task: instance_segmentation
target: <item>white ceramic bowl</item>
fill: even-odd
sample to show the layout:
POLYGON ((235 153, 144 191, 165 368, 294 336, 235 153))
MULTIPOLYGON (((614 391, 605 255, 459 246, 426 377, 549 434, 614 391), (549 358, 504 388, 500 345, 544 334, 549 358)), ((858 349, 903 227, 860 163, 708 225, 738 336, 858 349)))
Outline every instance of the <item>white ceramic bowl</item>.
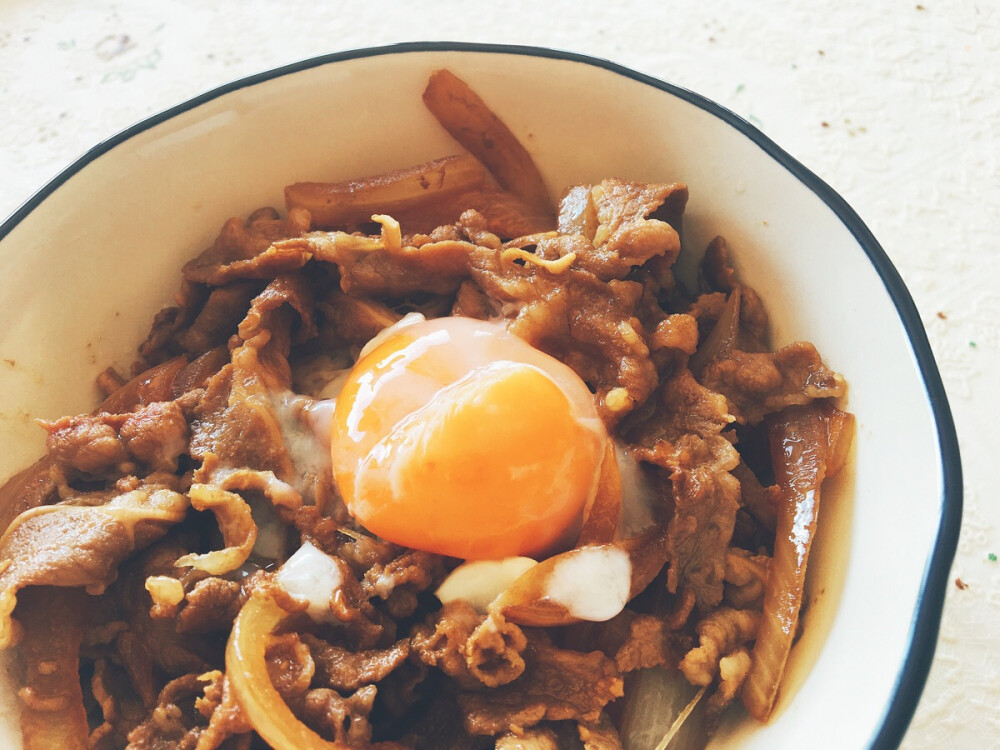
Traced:
MULTIPOLYGON (((95 405, 94 376, 111 362, 127 368, 155 312, 172 300, 182 263, 210 244, 224 219, 267 205, 282 206, 282 186, 298 180, 335 180, 367 175, 456 152, 457 147, 422 106, 421 93, 430 70, 447 66, 470 83, 526 144, 553 190, 610 176, 653 181, 684 181, 692 192, 683 230, 686 247, 700 250, 717 233, 729 239, 741 277, 760 292, 772 317, 776 345, 807 338, 850 383, 849 407, 857 416, 856 461, 824 495, 823 532, 814 552, 813 603, 806 614, 804 635, 794 649, 778 711, 770 724, 726 723, 714 743, 741 748, 897 746, 920 695, 934 649, 945 583, 957 539, 961 510, 961 479, 956 440, 944 392, 916 311, 895 270, 864 224, 836 193, 748 123, 696 94, 600 60, 543 49, 429 43, 343 53, 304 62, 231 83, 138 124, 94 148, 35 195, 0 227, 0 393, 0 478, 40 456, 44 439, 31 419, 88 411, 95 405)), ((0 728, 0 745, 18 746, 12 693, 5 689, 7 726, 0 728)))

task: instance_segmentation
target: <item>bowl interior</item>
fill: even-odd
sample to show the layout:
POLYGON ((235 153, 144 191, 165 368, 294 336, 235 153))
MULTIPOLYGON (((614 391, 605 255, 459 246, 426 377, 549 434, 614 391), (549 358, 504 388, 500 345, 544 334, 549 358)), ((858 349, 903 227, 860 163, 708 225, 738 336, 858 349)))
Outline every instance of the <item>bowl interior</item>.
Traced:
MULTIPOLYGON (((460 149, 423 108, 420 96, 429 71, 446 66, 467 80, 520 138, 536 159, 552 191, 610 176, 641 180, 686 182, 692 191, 683 231, 686 248, 699 252, 718 233, 729 240, 741 278, 759 291, 772 319, 775 345, 808 339, 850 383, 848 408, 857 415, 856 460, 825 493, 804 634, 794 649, 777 713, 764 728, 730 717, 714 742, 748 748, 783 747, 836 735, 839 747, 862 747, 878 729, 909 646, 911 622, 939 520, 942 479, 934 418, 909 339, 885 286, 856 237, 829 206, 747 135, 687 99, 623 74, 577 61, 492 52, 432 50, 389 53, 335 61, 256 81, 167 114, 87 159, 0 241, 0 389, 7 395, 0 416, 0 478, 40 456, 44 439, 32 420, 91 410, 95 402, 94 377, 110 363, 125 372, 156 311, 172 301, 182 263, 210 244, 224 220, 264 205, 283 206, 282 186, 298 180, 335 180, 366 175, 450 154, 460 149)), ((7 706, 5 746, 16 746, 11 690, 2 691, 7 706)))

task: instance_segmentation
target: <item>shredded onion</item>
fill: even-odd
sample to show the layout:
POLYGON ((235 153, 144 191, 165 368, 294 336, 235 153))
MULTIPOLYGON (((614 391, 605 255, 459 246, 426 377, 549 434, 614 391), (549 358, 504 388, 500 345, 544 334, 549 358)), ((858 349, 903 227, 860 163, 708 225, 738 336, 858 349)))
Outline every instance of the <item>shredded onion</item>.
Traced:
POLYGON ((226 673, 237 701, 256 732, 275 750, 349 750, 348 746, 338 742, 325 740, 296 717, 271 682, 266 663, 266 650, 272 634, 284 618, 286 614, 268 594, 258 590, 252 594, 236 618, 226 649, 226 673))
POLYGON ((238 568, 247 560, 257 539, 257 527, 253 520, 250 508, 240 495, 205 484, 193 484, 188 493, 192 507, 196 510, 211 510, 215 515, 224 539, 225 548, 202 554, 188 554, 181 557, 174 564, 179 567, 189 566, 213 575, 222 575, 238 568))

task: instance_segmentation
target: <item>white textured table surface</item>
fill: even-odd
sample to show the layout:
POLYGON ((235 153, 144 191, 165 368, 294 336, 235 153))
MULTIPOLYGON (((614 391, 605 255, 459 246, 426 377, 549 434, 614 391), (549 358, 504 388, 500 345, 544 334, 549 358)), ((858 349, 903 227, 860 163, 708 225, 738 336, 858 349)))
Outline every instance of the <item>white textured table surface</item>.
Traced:
POLYGON ((1000 10, 994 0, 846 0, 839 3, 724 0, 716 3, 507 0, 503 3, 391 2, 353 0, 269 3, 226 0, 136 0, 132 2, 36 0, 1 0, 0 11, 0 220, 93 144, 138 120, 232 79, 314 55, 399 41, 450 40, 544 45, 604 57, 702 93, 741 114, 840 192, 863 218, 900 271, 920 311, 948 391, 959 433, 966 483, 963 527, 932 671, 903 748, 1000 748, 1000 564, 988 556, 1000 553, 1000 505, 993 476, 997 373, 1000 369, 1000 39, 1000 10))

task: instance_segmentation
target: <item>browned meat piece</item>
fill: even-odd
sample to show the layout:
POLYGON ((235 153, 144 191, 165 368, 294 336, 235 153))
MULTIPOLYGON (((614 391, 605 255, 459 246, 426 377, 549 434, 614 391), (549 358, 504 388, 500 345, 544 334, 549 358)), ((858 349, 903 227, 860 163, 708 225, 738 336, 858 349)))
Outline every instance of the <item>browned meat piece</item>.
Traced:
POLYGON ((135 460, 155 471, 172 471, 176 468, 178 456, 186 450, 188 433, 187 419, 182 403, 166 401, 138 405, 135 411, 122 414, 102 413, 61 418, 55 422, 42 422, 43 427, 49 431, 47 445, 55 465, 66 475, 96 477, 118 474, 133 470, 135 460))
POLYGON ((622 744, 617 730, 606 714, 602 714, 598 722, 578 724, 578 731, 580 739, 583 743, 584 750, 622 750, 622 744))
MULTIPOLYGON (((737 284, 736 274, 731 264, 728 245, 723 237, 716 237, 710 242, 699 267, 699 273, 702 286, 714 292, 731 293, 737 286, 741 287, 743 297, 740 312, 740 348, 747 351, 765 351, 768 337, 768 316, 758 295, 752 288, 737 284)), ((715 300, 716 293, 703 296, 715 300)), ((718 318, 718 310, 713 317, 718 318)), ((703 321, 707 326, 708 320, 703 321)))
POLYGON ((305 696, 302 711, 305 721, 338 742, 356 746, 367 746, 371 739, 372 729, 368 719, 376 694, 376 686, 368 685, 358 690, 348 697, 343 697, 335 690, 323 688, 308 691, 305 696))
POLYGON ((634 455, 668 470, 674 508, 668 531, 669 558, 668 587, 672 593, 684 588, 692 590, 701 609, 717 605, 722 597, 725 554, 733 533, 740 494, 740 483, 729 473, 740 461, 734 446, 720 433, 732 422, 725 399, 701 385, 684 368, 663 383, 657 396, 653 413, 629 433, 629 438, 638 442, 634 455))
POLYGON ((11 561, 0 574, 0 600, 6 604, 0 609, 0 648, 9 645, 12 634, 10 615, 15 605, 18 589, 32 585, 83 586, 93 593, 99 593, 116 578, 118 564, 136 550, 141 549, 164 534, 170 526, 183 520, 188 504, 186 497, 163 485, 151 484, 117 496, 112 493, 96 493, 78 496, 64 503, 39 507, 22 514, 13 522, 0 542, 0 558, 11 561))
POLYGON ((90 681, 91 692, 99 706, 103 720, 91 733, 88 742, 88 747, 94 750, 116 750, 128 745, 127 734, 146 719, 147 711, 138 698, 123 670, 112 662, 110 658, 102 657, 95 661, 93 674, 90 681))
POLYGON ((234 217, 226 222, 212 247, 184 267, 183 271, 185 280, 218 286, 238 278, 268 278, 300 268, 309 258, 300 253, 275 251, 273 245, 276 241, 301 235, 310 229, 310 212, 300 209, 291 209, 284 220, 278 219, 276 211, 257 212, 244 221, 234 217))
POLYGON ((134 376, 149 368, 163 363, 179 355, 182 350, 176 336, 190 325, 207 299, 210 291, 206 286, 182 280, 180 288, 175 297, 175 305, 161 310, 156 314, 146 339, 138 348, 139 358, 132 365, 132 375, 134 376))
POLYGON ((361 237, 339 233, 312 233, 301 238, 280 243, 280 247, 297 247, 312 254, 317 260, 336 264, 340 270, 342 291, 357 296, 404 296, 417 292, 452 294, 468 275, 467 260, 475 245, 464 241, 445 240, 428 242, 418 247, 402 245, 400 237, 391 245, 377 238, 361 237))
POLYGON ((679 587, 689 588, 694 592, 698 606, 704 610, 716 606, 722 599, 726 552, 733 533, 740 492, 739 482, 729 472, 739 463, 739 457, 731 443, 720 435, 703 438, 689 433, 673 444, 663 441, 653 451, 637 452, 639 456, 668 469, 673 490, 674 514, 668 529, 668 544, 670 564, 667 580, 669 590, 675 593, 679 587))
POLYGON ((450 314, 457 316, 486 320, 493 318, 499 314, 499 310, 493 302, 478 286, 471 282, 465 281, 460 286, 456 294, 455 302, 450 314))
POLYGON ((775 527, 777 509, 781 490, 775 485, 766 488, 762 486, 754 473, 742 460, 732 472, 741 483, 741 504, 767 529, 772 531, 775 527))
POLYGON ((301 343, 315 336, 316 332, 314 317, 314 295, 313 290, 307 278, 300 274, 276 276, 252 301, 249 309, 237 329, 240 337, 247 342, 260 333, 265 332, 275 335, 280 332, 283 313, 290 310, 296 314, 291 337, 293 343, 301 343))
POLYGON ((203 698, 196 700, 195 707, 201 714, 209 719, 209 724, 197 737, 198 743, 208 750, 219 748, 223 750, 250 750, 252 739, 251 733, 253 728, 233 694, 229 680, 217 670, 201 676, 202 680, 207 682, 203 698))
POLYGON ((355 691, 366 685, 380 682, 407 659, 410 653, 410 644, 408 640, 400 640, 389 649, 381 650, 354 651, 334 645, 309 634, 302 634, 302 640, 309 647, 312 658, 316 666, 315 683, 341 691, 355 691))
POLYGON ((179 634, 198 634, 230 628, 241 605, 241 587, 237 582, 215 577, 210 577, 198 582, 194 586, 185 596, 185 602, 176 619, 176 629, 179 634))
POLYGON ((660 441, 673 442, 688 434, 692 434, 707 437, 719 434, 734 421, 729 413, 726 399, 697 382, 689 370, 683 367, 661 383, 655 396, 651 401, 654 410, 625 433, 630 441, 650 449, 660 441))
POLYGON ((355 575, 363 577, 370 566, 377 564, 385 565, 400 554, 401 548, 379 539, 355 532, 351 527, 346 534, 342 532, 342 522, 323 515, 315 508, 310 505, 295 509, 292 522, 302 535, 304 541, 308 540, 329 555, 338 557, 348 563, 355 575))
POLYGON ((721 291, 699 295, 686 312, 697 320, 700 338, 704 340, 719 319, 727 300, 727 295, 721 291))
POLYGON ((423 663, 437 668, 463 685, 472 687, 480 683, 469 671, 465 651, 465 646, 470 636, 484 619, 482 615, 477 614, 470 605, 463 601, 457 600, 446 604, 424 624, 415 626, 411 633, 411 643, 415 656, 423 663))
POLYGON ((475 687, 481 684, 493 687, 511 682, 521 675, 525 666, 522 654, 527 644, 524 634, 515 624, 504 622, 502 618, 486 617, 475 612, 470 605, 460 599, 448 603, 424 624, 414 627, 411 633, 411 642, 416 657, 425 664, 436 667, 465 687, 475 687))
POLYGON ((578 257, 578 266, 593 273, 602 280, 622 279, 634 268, 657 256, 664 256, 668 265, 672 264, 680 249, 678 232, 668 221, 677 222, 687 200, 687 187, 680 184, 646 184, 627 182, 617 179, 608 179, 595 186, 580 186, 569 189, 561 201, 558 224, 561 235, 585 237, 589 246, 578 257))
POLYGON ((186 451, 189 431, 186 417, 180 405, 175 402, 155 402, 125 416, 119 429, 119 434, 127 451, 137 459, 155 470, 176 471, 178 457, 186 451))
POLYGON ((638 613, 626 608, 620 614, 603 623, 581 623, 571 627, 563 643, 568 647, 576 649, 598 649, 613 660, 619 672, 624 673, 654 666, 675 667, 680 658, 690 647, 690 639, 688 635, 671 630, 668 622, 664 617, 638 613))
POLYGON ((522 677, 507 685, 482 692, 462 692, 458 698, 465 715, 465 726, 468 733, 495 735, 518 727, 528 728, 543 720, 561 720, 570 719, 582 722, 596 722, 606 704, 623 695, 623 682, 612 660, 600 652, 583 653, 560 649, 536 640, 530 642, 525 652, 526 668, 522 677))
MULTIPOLYGON (((157 705, 148 718, 129 733, 127 750, 160 750, 164 748, 175 748, 179 750, 192 750, 196 747, 219 748, 228 738, 240 735, 247 736, 252 729, 230 694, 226 680, 221 672, 214 671, 203 674, 187 674, 168 682, 157 697, 157 705)), ((245 748, 249 743, 230 746, 245 748)))
POLYGON ((199 355, 215 347, 226 343, 230 336, 236 334, 236 327, 243 318, 252 299, 260 290, 260 283, 253 281, 237 281, 212 290, 203 306, 189 327, 182 331, 177 337, 178 344, 188 354, 199 355))
POLYGON ((192 698, 201 694, 204 687, 197 674, 188 674, 168 682, 160 692, 157 701, 157 706, 160 710, 152 712, 148 719, 131 731, 128 736, 129 743, 128 750, 152 750, 159 747, 182 747, 182 742, 188 737, 200 718, 191 712, 185 712, 182 706, 190 705, 192 698))
POLYGON ((715 292, 723 292, 729 294, 736 284, 736 274, 730 262, 728 245, 723 237, 717 236, 709 244, 699 265, 699 278, 703 287, 715 292))
POLYGON ((667 317, 658 323, 651 338, 651 349, 674 349, 689 355, 694 353, 697 347, 699 334, 696 319, 686 314, 675 314, 667 317))
MULTIPOLYGON (((477 246, 499 251, 505 245, 497 234, 491 230, 489 222, 485 216, 474 207, 468 207, 462 211, 455 223, 455 229, 458 235, 457 239, 465 239, 477 246)), ((531 232, 516 235, 520 237, 533 234, 531 232)))
MULTIPOLYGON (((189 450, 192 457, 204 461, 210 453, 218 459, 214 465, 222 469, 243 468, 272 472, 284 482, 294 482, 293 465, 285 447, 282 429, 272 404, 272 393, 286 390, 292 380, 287 358, 291 345, 293 324, 299 319, 299 332, 311 330, 311 294, 303 281, 279 276, 256 298, 238 330, 245 343, 232 351, 232 363, 221 369, 209 382, 195 413, 189 450), (245 440, 246 435, 253 435, 255 440, 245 440)), ((212 481, 206 469, 195 476, 198 482, 212 481)))
POLYGON ((121 565, 119 579, 106 596, 120 606, 122 619, 129 623, 128 629, 118 634, 114 644, 116 661, 123 665, 128 674, 135 692, 139 694, 148 708, 155 704, 157 680, 162 676, 177 677, 186 673, 206 671, 217 658, 210 643, 178 632, 174 620, 155 618, 150 608, 151 598, 146 589, 146 581, 152 576, 172 573, 189 586, 203 575, 196 572, 184 572, 174 566, 174 562, 197 540, 196 536, 174 532, 136 557, 121 565))
POLYGON ((640 614, 629 618, 627 633, 623 643, 615 651, 614 658, 617 669, 623 673, 655 666, 674 667, 679 660, 686 639, 670 630, 667 622, 661 618, 650 615, 640 614))
POLYGON ((702 686, 709 685, 719 673, 719 659, 755 638, 760 621, 760 612, 737 610, 726 607, 721 607, 705 617, 695 626, 699 637, 699 646, 686 654, 680 664, 680 669, 691 684, 702 686))
POLYGON ((522 630, 515 624, 504 620, 501 616, 490 614, 470 636, 465 648, 466 662, 470 673, 486 686, 491 687, 508 684, 520 676, 526 667, 522 654, 528 642, 522 630))
POLYGON ((388 610, 393 617, 402 618, 412 615, 417 605, 416 594, 426 590, 443 580, 446 573, 441 556, 417 550, 409 550, 385 565, 375 564, 365 573, 362 585, 368 597, 378 597, 386 601, 388 610))
POLYGON ((847 391, 844 377, 826 368, 813 344, 804 342, 796 342, 773 353, 749 353, 734 349, 728 357, 706 363, 700 378, 703 385, 726 396, 731 411, 740 423, 756 424, 766 415, 790 405, 803 405, 817 398, 833 398, 842 396, 847 391))
POLYGON ((739 349, 750 352, 760 352, 769 351, 769 319, 762 301, 758 295, 751 287, 741 286, 742 294, 740 313, 740 324, 739 349))
POLYGON ((333 346, 347 344, 364 345, 382 330, 400 319, 401 315, 377 301, 349 296, 337 290, 333 290, 318 303, 317 307, 324 317, 323 343, 333 346))
POLYGON ((73 475, 102 476, 112 473, 121 473, 128 470, 128 455, 114 425, 108 423, 107 419, 99 416, 81 415, 73 417, 64 417, 54 422, 41 422, 42 426, 48 431, 47 448, 55 463, 64 473, 73 475))
MULTIPOLYGON (((553 229, 553 220, 547 211, 533 207, 512 193, 498 190, 483 189, 464 196, 464 200, 456 200, 454 215, 459 215, 470 208, 484 217, 486 228, 492 233, 503 239, 510 239, 553 229)), ((479 240, 473 240, 476 244, 480 244, 479 240)))
POLYGON ((286 633, 271 637, 266 650, 267 669, 272 683, 285 702, 291 706, 298 706, 310 688, 316 669, 309 647, 297 633, 286 633))
MULTIPOLYGON (((458 705, 456 688, 453 682, 444 679, 431 691, 427 702, 417 714, 414 722, 400 739, 403 745, 414 750, 494 750, 494 741, 492 737, 472 737, 464 729, 462 712, 458 705)), ((381 704, 386 697, 384 686, 379 684, 379 700, 381 704)))
POLYGON ((571 366, 596 393, 598 408, 606 423, 613 425, 635 406, 644 402, 656 387, 658 375, 650 359, 645 333, 635 313, 643 289, 637 282, 611 280, 606 284, 589 272, 572 266, 562 271, 554 271, 544 265, 529 263, 523 267, 503 258, 502 252, 480 249, 469 258, 472 279, 491 297, 499 301, 510 318, 509 330, 571 366))

